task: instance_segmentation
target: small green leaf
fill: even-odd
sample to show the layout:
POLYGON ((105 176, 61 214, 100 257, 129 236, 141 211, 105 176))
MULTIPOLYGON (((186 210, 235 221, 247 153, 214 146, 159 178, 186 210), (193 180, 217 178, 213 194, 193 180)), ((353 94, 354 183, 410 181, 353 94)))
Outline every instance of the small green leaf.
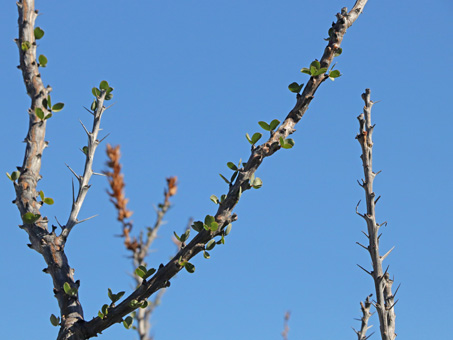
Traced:
POLYGON ((189 238, 190 234, 190 229, 186 230, 184 234, 181 235, 180 240, 182 242, 184 242, 189 238))
POLYGON ((270 128, 271 130, 275 130, 276 128, 280 123, 281 122, 277 119, 274 119, 270 124, 270 128))
POLYGON ((95 111, 97 107, 97 103, 96 99, 94 99, 92 104, 91 105, 91 110, 94 111, 95 111))
POLYGON ((225 234, 226 236, 231 232, 232 224, 230 223, 225 230, 225 234))
POLYGON ((52 106, 52 111, 54 112, 58 112, 62 110, 64 106, 64 103, 57 103, 52 106))
POLYGON ((60 317, 57 317, 53 314, 51 314, 50 319, 51 324, 56 327, 57 326, 59 325, 60 321, 60 317))
POLYGON ((204 258, 209 259, 210 258, 210 254, 206 251, 204 251, 203 254, 204 258))
POLYGON ((22 215, 22 219, 24 223, 28 224, 32 224, 38 220, 38 219, 42 216, 38 214, 34 214, 31 212, 27 212, 26 214, 22 215))
POLYGON ((131 300, 129 304, 131 306, 129 307, 135 308, 139 306, 139 304, 137 300, 133 299, 134 300, 131 300))
POLYGON ((45 105, 44 105, 44 101, 43 100, 43 105, 45 106, 45 108, 49 108, 50 109, 52 105, 51 102, 51 97, 49 93, 47 97, 46 105, 45 105))
POLYGON ((215 222, 215 218, 214 217, 210 215, 206 215, 204 222, 204 224, 206 224, 209 228, 211 225, 211 223, 215 222))
POLYGON ((140 308, 144 309, 144 308, 148 307, 149 303, 147 300, 145 300, 141 303, 140 308))
POLYGON ((88 154, 88 148, 89 147, 85 146, 82 148, 82 152, 86 155, 88 154))
POLYGON ((306 68, 302 68, 301 71, 303 73, 307 73, 305 74, 311 75, 310 69, 306 68))
POLYGON ((206 247, 205 245, 206 250, 210 251, 211 250, 215 247, 216 243, 214 239, 211 239, 206 245, 206 247))
POLYGON ((40 193, 38 193, 42 201, 44 201, 45 197, 45 196, 42 190, 40 191, 38 192, 40 193))
POLYGON ((227 165, 231 170, 237 171, 238 169, 236 165, 232 162, 228 162, 227 165))
POLYGON ((12 173, 10 177, 11 180, 13 181, 17 180, 20 176, 20 172, 19 171, 16 171, 12 172, 12 173))
POLYGON ((249 143, 253 145, 254 144, 251 139, 248 133, 246 133, 246 139, 247 139, 249 143))
POLYGON ((102 80, 99 87, 101 90, 105 90, 106 92, 108 91, 110 87, 107 81, 103 80, 103 82, 102 80))
POLYGON ((131 316, 126 317, 123 321, 123 325, 126 329, 130 329, 132 327, 133 319, 131 316))
POLYGON ((92 89, 92 93, 95 97, 99 97, 100 95, 100 90, 98 88, 94 87, 92 89))
POLYGON ((139 266, 135 271, 135 272, 139 277, 143 279, 145 276, 147 271, 146 267, 142 266, 139 266))
POLYGON ((230 180, 229 182, 222 174, 219 174, 222 179, 228 184, 230 184, 230 180))
POLYGON ((327 68, 322 68, 318 70, 312 75, 314 76, 318 76, 325 73, 327 70, 327 68))
POLYGON ((219 200, 216 195, 211 195, 210 198, 210 200, 216 204, 219 204, 219 200))
POLYGON ((334 53, 334 57, 336 57, 342 54, 342 47, 341 49, 340 47, 336 49, 334 53))
POLYGON ((212 231, 216 231, 218 228, 218 223, 216 222, 212 222, 210 226, 209 227, 210 230, 212 231))
POLYGON ((48 205, 52 205, 54 204, 54 200, 51 198, 48 197, 44 199, 43 202, 48 205))
POLYGON ((222 235, 220 240, 216 242, 217 245, 224 244, 225 244, 225 240, 223 235, 222 235))
POLYGON ((320 62, 318 60, 314 60, 310 65, 310 68, 314 67, 317 70, 321 69, 320 68, 320 62))
POLYGON ((101 309, 101 311, 105 317, 108 313, 108 307, 110 307, 106 304, 104 304, 101 309))
POLYGON ((252 186, 254 189, 258 189, 261 188, 263 183, 261 179, 257 177, 256 177, 253 182, 252 186))
POLYGON ((109 287, 108 290, 108 295, 109 299, 113 302, 116 302, 114 301, 113 301, 115 296, 114 295, 111 289, 109 287))
POLYGON ((238 174, 238 171, 235 171, 231 177, 230 182, 231 183, 233 183, 236 178, 238 174))
POLYGON ((332 70, 334 71, 330 71, 329 76, 329 78, 333 81, 335 80, 333 79, 340 77, 341 75, 340 71, 338 70, 332 70))
POLYGON ((26 41, 25 41, 21 43, 21 48, 23 52, 24 50, 24 52, 28 50, 31 46, 30 42, 26 41))
POLYGON ((314 66, 310 66, 310 75, 313 76, 314 76, 317 71, 317 70, 314 66))
POLYGON ((197 221, 192 224, 192 227, 195 231, 200 232, 202 229, 203 231, 203 222, 199 221, 197 221))
POLYGON ((259 121, 258 123, 264 130, 269 131, 271 130, 270 125, 263 121, 259 121))
POLYGON ((44 118, 44 120, 46 120, 52 117, 52 113, 47 114, 44 118))
POLYGON ((38 107, 36 108, 35 109, 35 113, 38 118, 42 120, 44 119, 44 113, 42 109, 38 107))
POLYGON ((238 201, 239 201, 240 198, 242 194, 242 188, 240 185, 238 192, 237 202, 238 201))
POLYGON ((156 272, 156 269, 154 268, 149 269, 146 273, 145 278, 147 278, 152 275, 156 272))
POLYGON ((187 262, 184 267, 186 267, 184 268, 188 271, 186 272, 193 273, 195 272, 195 266, 192 264, 188 262, 187 262))
POLYGON ((37 40, 41 39, 44 35, 44 32, 40 27, 36 27, 34 30, 34 36, 36 40, 37 40))
POLYGON ((113 98, 113 94, 109 93, 107 93, 105 97, 105 101, 106 99, 107 101, 112 99, 113 98))
POLYGON ((48 60, 45 55, 40 55, 38 58, 39 65, 42 67, 46 67, 48 62, 48 60))
POLYGON ((300 92, 302 89, 304 85, 305 84, 300 84, 300 85, 296 82, 292 82, 294 83, 291 83, 288 87, 289 90, 294 93, 300 93, 300 92))
POLYGON ((178 241, 182 242, 180 236, 174 231, 173 233, 175 237, 178 241))
POLYGON ((227 195, 223 194, 222 196, 221 194, 220 203, 224 203, 222 202, 226 199, 227 195))
POLYGON ((6 171, 6 176, 12 181, 14 182, 14 180, 13 180, 11 175, 7 172, 6 171))
POLYGON ((252 144, 253 144, 257 143, 262 136, 262 134, 257 132, 258 133, 253 134, 252 138, 251 139, 252 144))
POLYGON ((63 286, 64 291, 67 295, 71 296, 75 296, 77 293, 77 289, 75 288, 71 288, 70 284, 67 282, 65 282, 63 286))
POLYGON ((292 148, 295 144, 294 140, 289 138, 290 139, 287 139, 283 140, 283 137, 280 137, 280 144, 282 148, 288 149, 292 148))

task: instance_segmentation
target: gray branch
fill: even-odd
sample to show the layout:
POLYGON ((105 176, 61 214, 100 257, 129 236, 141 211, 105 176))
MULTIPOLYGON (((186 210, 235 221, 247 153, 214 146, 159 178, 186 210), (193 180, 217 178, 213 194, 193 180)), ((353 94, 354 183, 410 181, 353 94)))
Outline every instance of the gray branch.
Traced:
POLYGON ((363 165, 365 179, 362 186, 365 192, 366 202, 366 214, 361 215, 365 220, 367 225, 369 245, 367 248, 371 258, 373 266, 373 270, 370 274, 373 278, 375 284, 376 300, 375 306, 379 316, 380 325, 380 329, 382 340, 394 340, 396 336, 395 327, 394 297, 391 291, 393 280, 391 280, 387 270, 384 272, 382 265, 383 260, 388 256, 393 248, 383 256, 380 255, 379 248, 379 231, 380 225, 376 222, 375 207, 376 202, 373 187, 374 178, 377 174, 373 172, 372 165, 372 150, 373 146, 372 135, 374 130, 374 126, 371 122, 371 110, 373 103, 370 98, 370 90, 366 89, 362 96, 365 103, 363 113, 358 116, 360 126, 359 133, 356 137, 360 144, 362 149, 362 153, 361 157, 363 165))
POLYGON ((354 332, 357 334, 358 340, 366 340, 370 338, 374 333, 374 332, 367 336, 366 333, 372 326, 368 326, 368 321, 372 314, 370 311, 372 303, 370 299, 372 295, 372 294, 366 298, 365 302, 360 302, 361 310, 362 311, 361 326, 360 331, 358 331, 353 328, 354 332))

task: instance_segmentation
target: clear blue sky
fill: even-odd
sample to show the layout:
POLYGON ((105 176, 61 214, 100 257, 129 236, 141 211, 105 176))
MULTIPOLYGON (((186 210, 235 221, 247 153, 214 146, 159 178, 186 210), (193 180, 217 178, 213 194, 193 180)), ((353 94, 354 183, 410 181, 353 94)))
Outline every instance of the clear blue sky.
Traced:
MULTIPOLYGON (((337 67, 344 76, 323 84, 293 136, 297 145, 265 160, 257 175, 263 179, 263 188, 246 192, 236 210, 239 216, 225 245, 214 249, 211 259, 195 258, 196 274, 181 273, 173 282, 152 320, 156 340, 194 339, 280 339, 285 310, 291 310, 290 340, 355 339, 351 326, 358 327, 359 301, 374 291, 372 280, 355 265, 371 268, 369 257, 355 242, 366 242, 361 232, 366 226, 353 210, 364 194, 355 181, 362 177, 356 118, 364 105, 360 97, 365 88, 371 88, 374 101, 381 100, 373 109, 375 128, 374 169, 383 171, 375 181, 375 192, 382 197, 377 208, 377 220, 390 222, 383 232, 381 244, 383 252, 396 244, 395 250, 386 262, 397 284, 402 283, 396 307, 398 338, 416 340, 448 338, 452 296, 452 206, 451 97, 452 86, 451 1, 442 0, 430 5, 423 1, 369 1, 365 10, 345 36, 337 67)), ((87 143, 79 119, 90 125, 90 115, 81 107, 92 102, 91 88, 106 78, 115 89, 114 105, 103 117, 103 133, 111 133, 107 142, 122 145, 125 179, 136 228, 154 223, 153 205, 161 201, 166 176, 178 175, 180 187, 149 262, 156 267, 174 252, 171 232, 183 230, 189 217, 200 219, 217 211, 209 196, 228 190, 218 173, 229 173, 225 162, 248 158, 251 148, 243 135, 259 131, 258 120, 283 119, 296 102, 286 85, 309 79, 298 71, 323 53, 327 31, 337 11, 353 5, 353 0, 285 1, 191 1, 38 1, 36 5, 41 14, 36 24, 46 30, 38 51, 48 57, 48 67, 42 71, 43 83, 53 85, 53 99, 67 104, 48 124, 49 147, 44 154, 40 188, 57 203, 42 210, 55 225, 54 216, 66 222, 71 203, 71 175, 64 163, 82 172, 84 157, 78 149, 87 143)), ((45 265, 40 255, 26 248, 27 234, 17 227, 20 221, 11 184, 5 175, 0 182, 3 231, 0 246, 2 277, 0 284, 2 338, 15 340, 56 338, 57 330, 49 323, 49 314, 59 312, 49 276, 41 272, 45 265)), ((107 181, 97 176, 79 217, 100 216, 75 228, 65 249, 76 278, 81 280, 80 295, 86 318, 91 319, 108 299, 107 289, 131 291, 130 265, 120 239, 113 236, 121 231, 106 193, 107 181)), ((1 174, 22 163, 29 102, 17 65, 18 51, 12 40, 17 37, 17 13, 15 1, 5 1, 0 15, 1 80, 0 89, 4 120, 1 126, 1 174)), ((100 339, 135 339, 135 333, 117 325, 104 332, 100 339)), ((97 154, 94 171, 104 170, 104 145, 97 154)), ((373 330, 378 331, 378 319, 372 317, 373 330)))

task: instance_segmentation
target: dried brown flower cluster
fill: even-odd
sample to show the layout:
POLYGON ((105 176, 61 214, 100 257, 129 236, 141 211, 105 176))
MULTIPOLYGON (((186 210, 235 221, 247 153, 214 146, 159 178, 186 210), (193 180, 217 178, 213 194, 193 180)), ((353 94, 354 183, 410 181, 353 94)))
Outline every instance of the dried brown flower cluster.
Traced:
POLYGON ((129 200, 125 197, 125 189, 124 177, 121 171, 122 166, 120 162, 121 154, 119 145, 113 147, 108 143, 106 151, 109 160, 106 164, 112 171, 104 171, 104 173, 107 177, 112 191, 106 191, 110 197, 110 201, 114 204, 118 214, 116 219, 123 224, 123 232, 121 236, 124 237, 124 243, 126 248, 134 252, 140 247, 136 238, 131 239, 130 235, 129 235, 133 225, 132 221, 126 221, 132 216, 133 212, 127 209, 127 204, 129 200))

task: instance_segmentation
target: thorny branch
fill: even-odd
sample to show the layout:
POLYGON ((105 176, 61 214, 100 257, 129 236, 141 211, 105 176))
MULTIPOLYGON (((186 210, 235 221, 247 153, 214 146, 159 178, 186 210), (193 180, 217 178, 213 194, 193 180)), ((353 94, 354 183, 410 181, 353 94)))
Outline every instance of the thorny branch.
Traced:
POLYGON ((367 223, 369 245, 367 248, 371 258, 373 266, 373 271, 368 273, 372 276, 375 284, 376 298, 376 302, 375 307, 379 315, 380 329, 382 340, 394 340, 396 336, 395 327, 394 296, 391 291, 393 280, 391 280, 387 270, 384 272, 382 265, 383 260, 387 257, 390 251, 382 257, 379 252, 379 230, 381 225, 376 222, 375 207, 375 194, 373 190, 373 185, 374 179, 377 174, 372 171, 372 150, 373 146, 372 135, 374 130, 374 126, 371 122, 371 110, 373 103, 370 98, 370 90, 367 89, 361 96, 365 103, 363 113, 358 116, 360 126, 359 133, 356 137, 360 144, 362 149, 362 153, 361 157, 365 176, 362 186, 365 192, 366 200, 366 214, 360 215, 367 223))
MULTIPOLYGON (((285 139, 296 130, 294 128, 304 115, 319 86, 329 77, 325 74, 311 77, 301 94, 297 95, 296 104, 281 125, 264 144, 253 148, 247 164, 241 168, 235 182, 231 185, 224 201, 220 204, 215 217, 219 227, 216 231, 201 231, 165 265, 162 264, 154 275, 141 283, 139 287, 122 302, 115 306, 111 306, 106 317, 97 317, 90 321, 84 320, 82 307, 78 298, 78 293, 69 295, 64 292, 63 285, 67 282, 71 289, 78 289, 80 282, 74 282, 73 275, 74 271, 69 265, 64 250, 66 240, 72 228, 78 223, 77 217, 89 186, 88 181, 93 173, 91 168, 94 152, 98 143, 97 136, 101 116, 105 109, 103 103, 106 93, 103 89, 97 99, 97 108, 94 114, 94 122, 92 131, 87 133, 90 138, 83 176, 75 176, 79 182, 79 191, 74 201, 68 221, 61 234, 56 235, 54 226, 50 233, 48 229, 48 219, 40 214, 40 204, 37 200, 37 184, 41 177, 40 173, 42 154, 48 143, 45 141, 46 121, 39 120, 35 114, 35 109, 40 108, 46 115, 48 111, 44 102, 52 89, 43 85, 36 58, 36 43, 34 35, 34 25, 37 15, 34 6, 34 0, 19 0, 17 4, 19 13, 19 37, 16 41, 19 49, 20 65, 27 92, 31 99, 31 105, 29 111, 29 127, 26 139, 26 149, 23 165, 18 168, 20 175, 18 183, 14 183, 16 194, 15 202, 22 216, 29 212, 40 218, 32 223, 25 223, 21 227, 28 233, 31 243, 29 247, 42 254, 47 264, 44 271, 52 276, 55 295, 59 303, 61 318, 58 340, 75 340, 88 339, 95 336, 115 323, 121 322, 124 317, 136 308, 130 303, 134 300, 141 302, 161 289, 170 286, 170 281, 181 269, 180 261, 187 261, 205 249, 206 243, 216 236, 223 235, 225 226, 237 219, 237 215, 232 212, 237 203, 239 194, 251 188, 249 181, 264 160, 280 149, 280 137, 285 139)), ((320 62, 322 68, 330 66, 347 30, 360 15, 368 0, 357 0, 352 10, 348 12, 345 8, 337 15, 337 19, 331 28, 332 32, 320 62)))
MULTIPOLYGON (((324 74, 311 77, 301 94, 297 96, 296 104, 279 128, 272 135, 267 142, 257 147, 252 148, 252 152, 245 166, 241 168, 234 184, 230 186, 228 193, 225 199, 219 206, 215 219, 219 226, 216 232, 204 230, 200 232, 165 265, 161 265, 155 274, 147 280, 122 302, 110 310, 107 318, 102 319, 98 317, 81 325, 86 338, 92 337, 113 324, 121 321, 122 317, 132 312, 131 301, 135 300, 142 301, 161 289, 170 286, 170 281, 182 268, 181 261, 187 261, 205 249, 205 244, 215 237, 223 235, 225 226, 237 219, 237 215, 232 212, 237 203, 240 189, 242 193, 251 188, 249 181, 265 158, 270 156, 280 149, 280 136, 284 139, 295 132, 294 126, 301 120, 321 83, 329 77, 324 74)), ((344 9, 337 16, 337 20, 332 27, 332 32, 328 44, 320 61, 321 67, 329 67, 333 60, 335 51, 339 48, 347 29, 353 24, 362 11, 368 0, 358 0, 350 12, 344 9)))
POLYGON ((354 332, 358 335, 358 340, 366 340, 370 338, 374 333, 374 332, 367 336, 366 333, 372 326, 368 326, 368 323, 369 319, 373 313, 370 312, 370 310, 372 303, 370 299, 372 295, 372 294, 366 298, 365 302, 360 302, 361 310, 362 311, 361 326, 360 331, 358 331, 353 328, 354 332))

